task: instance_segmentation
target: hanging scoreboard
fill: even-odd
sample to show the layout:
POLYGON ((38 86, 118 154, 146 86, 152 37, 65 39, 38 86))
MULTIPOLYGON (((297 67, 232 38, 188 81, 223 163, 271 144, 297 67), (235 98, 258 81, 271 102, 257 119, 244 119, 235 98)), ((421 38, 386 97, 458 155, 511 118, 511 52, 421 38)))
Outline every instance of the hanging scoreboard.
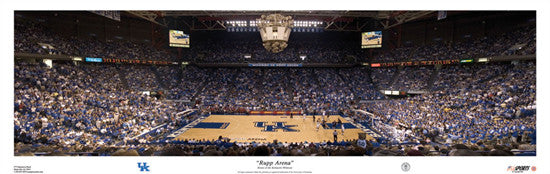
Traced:
POLYGON ((378 48, 382 47, 382 31, 373 31, 369 32, 364 32, 362 33, 362 37, 361 48, 378 48))
POLYGON ((189 35, 184 33, 183 31, 175 30, 169 30, 169 41, 170 47, 180 47, 189 48, 190 46, 190 42, 189 35))

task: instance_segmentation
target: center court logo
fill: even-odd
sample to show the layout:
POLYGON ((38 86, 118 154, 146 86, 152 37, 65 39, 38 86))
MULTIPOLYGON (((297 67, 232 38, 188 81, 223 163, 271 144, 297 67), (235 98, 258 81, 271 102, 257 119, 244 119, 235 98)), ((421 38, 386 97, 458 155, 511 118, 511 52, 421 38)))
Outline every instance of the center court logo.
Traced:
POLYGON ((151 171, 149 169, 150 166, 146 164, 148 163, 145 162, 141 163, 142 162, 138 162, 138 167, 140 168, 140 172, 147 172, 151 171))
POLYGON ((296 125, 288 125, 284 124, 287 122, 273 122, 272 121, 273 125, 268 125, 268 122, 254 122, 254 126, 257 127, 265 129, 261 131, 266 132, 276 132, 280 129, 284 131, 285 132, 299 132, 299 130, 293 128, 298 126, 296 125))

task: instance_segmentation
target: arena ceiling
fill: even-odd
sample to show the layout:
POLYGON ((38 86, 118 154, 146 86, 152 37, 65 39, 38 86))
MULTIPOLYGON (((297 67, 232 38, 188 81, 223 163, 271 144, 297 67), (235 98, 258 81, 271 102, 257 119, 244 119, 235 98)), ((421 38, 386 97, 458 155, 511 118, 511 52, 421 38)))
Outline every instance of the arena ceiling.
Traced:
POLYGON ((200 10, 194 10, 190 11, 125 11, 135 16, 166 27, 171 27, 175 25, 184 25, 192 30, 225 30, 226 28, 224 21, 231 20, 252 20, 258 18, 262 15, 269 14, 278 13, 291 16, 297 20, 315 20, 325 22, 325 30, 334 31, 360 31, 365 28, 375 28, 388 29, 403 23, 419 19, 429 16, 433 16, 435 11, 359 11, 337 10, 291 10, 287 11, 281 10, 271 10, 267 11, 253 10, 242 11, 200 10))

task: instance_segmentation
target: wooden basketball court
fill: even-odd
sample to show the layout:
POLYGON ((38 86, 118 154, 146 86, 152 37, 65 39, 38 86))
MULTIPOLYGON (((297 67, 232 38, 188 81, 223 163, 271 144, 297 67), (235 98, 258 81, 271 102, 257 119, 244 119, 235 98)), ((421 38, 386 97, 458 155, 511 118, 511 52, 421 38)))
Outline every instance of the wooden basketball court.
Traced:
MULTIPOLYGON (((336 130, 338 133, 338 141, 345 140, 352 140, 358 138, 358 133, 364 133, 362 130, 356 127, 348 121, 338 115, 332 115, 327 118, 327 129, 321 126, 317 129, 317 123, 313 121, 313 116, 308 116, 304 119, 302 115, 291 118, 287 115, 211 115, 201 122, 177 137, 178 140, 192 139, 199 140, 207 140, 218 139, 219 136, 230 138, 233 143, 233 141, 242 142, 272 142, 277 139, 280 142, 314 142, 333 141, 333 131, 336 130), (340 125, 335 129, 332 129, 332 122, 340 119, 345 128, 343 133, 340 125)), ((322 116, 316 115, 316 119, 322 119, 322 116)), ((366 140, 373 139, 368 134, 366 140)))

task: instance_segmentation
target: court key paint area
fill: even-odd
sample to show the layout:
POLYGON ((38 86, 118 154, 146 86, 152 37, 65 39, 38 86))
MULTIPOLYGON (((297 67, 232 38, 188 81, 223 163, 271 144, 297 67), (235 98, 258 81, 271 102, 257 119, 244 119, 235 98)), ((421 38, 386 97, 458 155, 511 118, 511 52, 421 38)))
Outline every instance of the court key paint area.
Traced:
MULTIPOLYGON (((321 126, 317 130, 317 123, 313 120, 312 116, 306 116, 305 120, 302 116, 295 116, 291 119, 290 116, 274 115, 212 115, 177 137, 178 140, 192 139, 199 140, 203 139, 208 140, 216 139, 220 136, 227 137, 232 141, 243 142, 271 142, 274 140, 281 142, 312 142, 333 141, 333 131, 336 130, 338 133, 338 141, 343 140, 358 139, 358 133, 364 133, 361 129, 357 128, 339 115, 332 115, 327 118, 327 128, 325 129, 321 126), (337 129, 332 129, 332 122, 340 119, 345 128, 343 134, 340 126, 336 126, 337 129)), ((316 119, 322 119, 322 116, 316 116, 316 119)), ((367 139, 373 138, 367 135, 367 139)))

